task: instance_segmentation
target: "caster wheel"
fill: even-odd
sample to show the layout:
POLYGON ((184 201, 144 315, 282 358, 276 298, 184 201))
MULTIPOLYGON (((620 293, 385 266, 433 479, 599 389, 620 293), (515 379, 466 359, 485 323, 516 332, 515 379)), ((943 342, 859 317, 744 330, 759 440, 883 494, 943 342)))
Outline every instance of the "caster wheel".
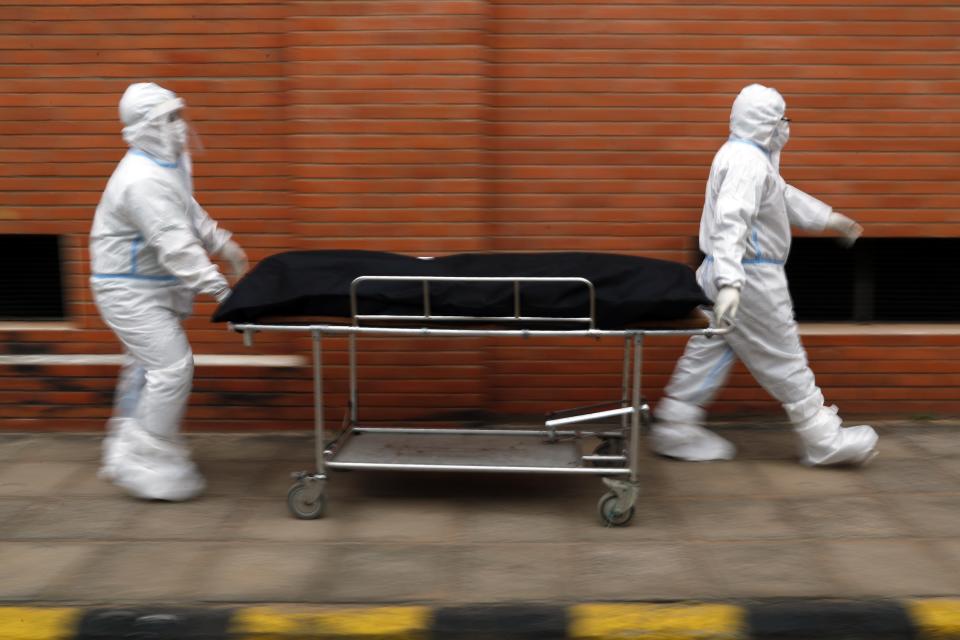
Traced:
POLYGON ((608 492, 601 497, 598 503, 598 511, 603 522, 608 526, 623 526, 629 523, 632 519, 636 509, 631 505, 628 510, 624 512, 620 512, 616 510, 617 496, 612 492, 608 492))
POLYGON ((296 518, 308 520, 322 517, 325 509, 325 496, 321 494, 314 502, 307 502, 305 498, 306 490, 306 486, 300 482, 292 486, 288 492, 287 501, 288 507, 290 511, 296 518))

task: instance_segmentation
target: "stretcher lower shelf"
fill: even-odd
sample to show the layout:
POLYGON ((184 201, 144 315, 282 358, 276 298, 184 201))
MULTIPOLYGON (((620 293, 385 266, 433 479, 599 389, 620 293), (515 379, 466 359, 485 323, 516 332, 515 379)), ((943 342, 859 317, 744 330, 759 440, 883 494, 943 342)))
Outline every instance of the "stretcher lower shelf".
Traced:
MULTIPOLYGON (((591 465, 581 450, 581 440, 562 436, 554 442, 547 441, 547 431, 497 429, 497 431, 376 428, 356 427, 341 448, 326 453, 328 468, 335 469, 470 471, 486 472, 565 473, 592 475, 629 475, 629 468, 601 468, 591 465)), ((625 458, 619 456, 620 464, 625 464, 625 458)))

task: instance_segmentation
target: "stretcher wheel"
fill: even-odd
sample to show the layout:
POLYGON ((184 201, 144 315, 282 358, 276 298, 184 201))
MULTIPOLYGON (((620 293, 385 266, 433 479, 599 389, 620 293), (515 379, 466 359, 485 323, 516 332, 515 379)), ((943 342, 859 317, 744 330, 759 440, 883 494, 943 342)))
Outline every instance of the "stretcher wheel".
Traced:
POLYGON ((629 523, 632 519, 636 510, 632 504, 627 511, 623 512, 617 511, 617 495, 612 492, 608 492, 601 497, 598 503, 598 511, 603 522, 608 526, 623 526, 629 523))
POLYGON ((325 496, 321 494, 314 502, 308 502, 305 497, 306 487, 303 483, 297 483, 292 486, 288 492, 287 501, 288 507, 290 511, 295 517, 307 520, 321 518, 325 509, 325 496))

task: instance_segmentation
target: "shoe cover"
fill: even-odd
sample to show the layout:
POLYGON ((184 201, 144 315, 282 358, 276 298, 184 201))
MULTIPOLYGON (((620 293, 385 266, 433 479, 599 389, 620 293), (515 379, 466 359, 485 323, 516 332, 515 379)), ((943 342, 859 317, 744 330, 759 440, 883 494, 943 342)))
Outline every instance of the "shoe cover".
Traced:
POLYGON ((108 432, 102 443, 101 466, 98 472, 98 478, 105 480, 112 481, 116 474, 118 462, 128 456, 131 448, 131 430, 133 426, 129 418, 112 418, 108 424, 108 432))
POLYGON ((658 454, 687 461, 699 461, 728 460, 733 459, 737 451, 733 444, 720 436, 700 426, 686 424, 668 423, 653 424, 651 434, 652 448, 658 454))
POLYGON ((878 436, 872 427, 865 425, 841 428, 841 420, 837 414, 837 407, 822 408, 816 415, 800 424, 795 429, 801 440, 801 463, 808 466, 847 465, 863 465, 876 455, 878 436))
POLYGON ((149 500, 182 501, 191 499, 201 494, 205 488, 205 481, 190 459, 187 450, 183 445, 158 439, 141 432, 130 431, 131 435, 122 447, 114 447, 112 454, 123 453, 122 457, 115 457, 102 471, 109 471, 112 482, 135 497, 149 500))
POLYGON ((200 495, 205 490, 205 480, 192 463, 175 465, 153 464, 139 464, 128 461, 120 466, 113 478, 113 482, 133 496, 141 499, 177 502, 190 500, 200 495))

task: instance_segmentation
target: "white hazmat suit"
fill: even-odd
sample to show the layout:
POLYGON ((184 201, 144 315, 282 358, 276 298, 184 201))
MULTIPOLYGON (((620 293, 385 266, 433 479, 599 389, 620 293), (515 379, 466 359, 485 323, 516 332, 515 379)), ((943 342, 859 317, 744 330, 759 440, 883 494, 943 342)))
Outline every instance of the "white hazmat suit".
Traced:
POLYGON ((118 383, 113 414, 104 443, 101 475, 139 498, 175 501, 187 500, 201 493, 205 484, 178 432, 191 390, 194 357, 181 322, 191 313, 194 293, 206 294, 222 302, 230 293, 229 283, 207 256, 220 254, 231 263, 237 277, 246 269, 246 257, 227 231, 219 228, 193 197, 190 157, 186 150, 187 126, 179 114, 185 103, 171 92, 153 83, 136 83, 127 88, 119 104, 124 137, 130 148, 109 180, 95 214, 90 237, 91 285, 97 309, 124 347, 126 357, 118 383))
POLYGON ((789 121, 785 116, 785 101, 776 90, 755 84, 744 88, 735 100, 730 117, 730 138, 715 155, 707 184, 699 238, 700 249, 706 256, 696 275, 707 296, 716 302, 709 314, 715 325, 737 318, 735 329, 721 338, 692 337, 655 412, 651 441, 656 453, 690 461, 732 459, 735 446, 702 426, 706 415, 704 408, 722 387, 736 359, 740 359, 761 385, 782 404, 799 438, 801 462, 809 465, 860 464, 873 457, 878 436, 870 426, 843 428, 835 407, 826 408, 800 340, 784 270, 791 243, 791 225, 810 230, 835 229, 854 241, 861 228, 846 216, 833 212, 830 206, 785 183, 779 172, 779 155, 789 136, 789 121))

